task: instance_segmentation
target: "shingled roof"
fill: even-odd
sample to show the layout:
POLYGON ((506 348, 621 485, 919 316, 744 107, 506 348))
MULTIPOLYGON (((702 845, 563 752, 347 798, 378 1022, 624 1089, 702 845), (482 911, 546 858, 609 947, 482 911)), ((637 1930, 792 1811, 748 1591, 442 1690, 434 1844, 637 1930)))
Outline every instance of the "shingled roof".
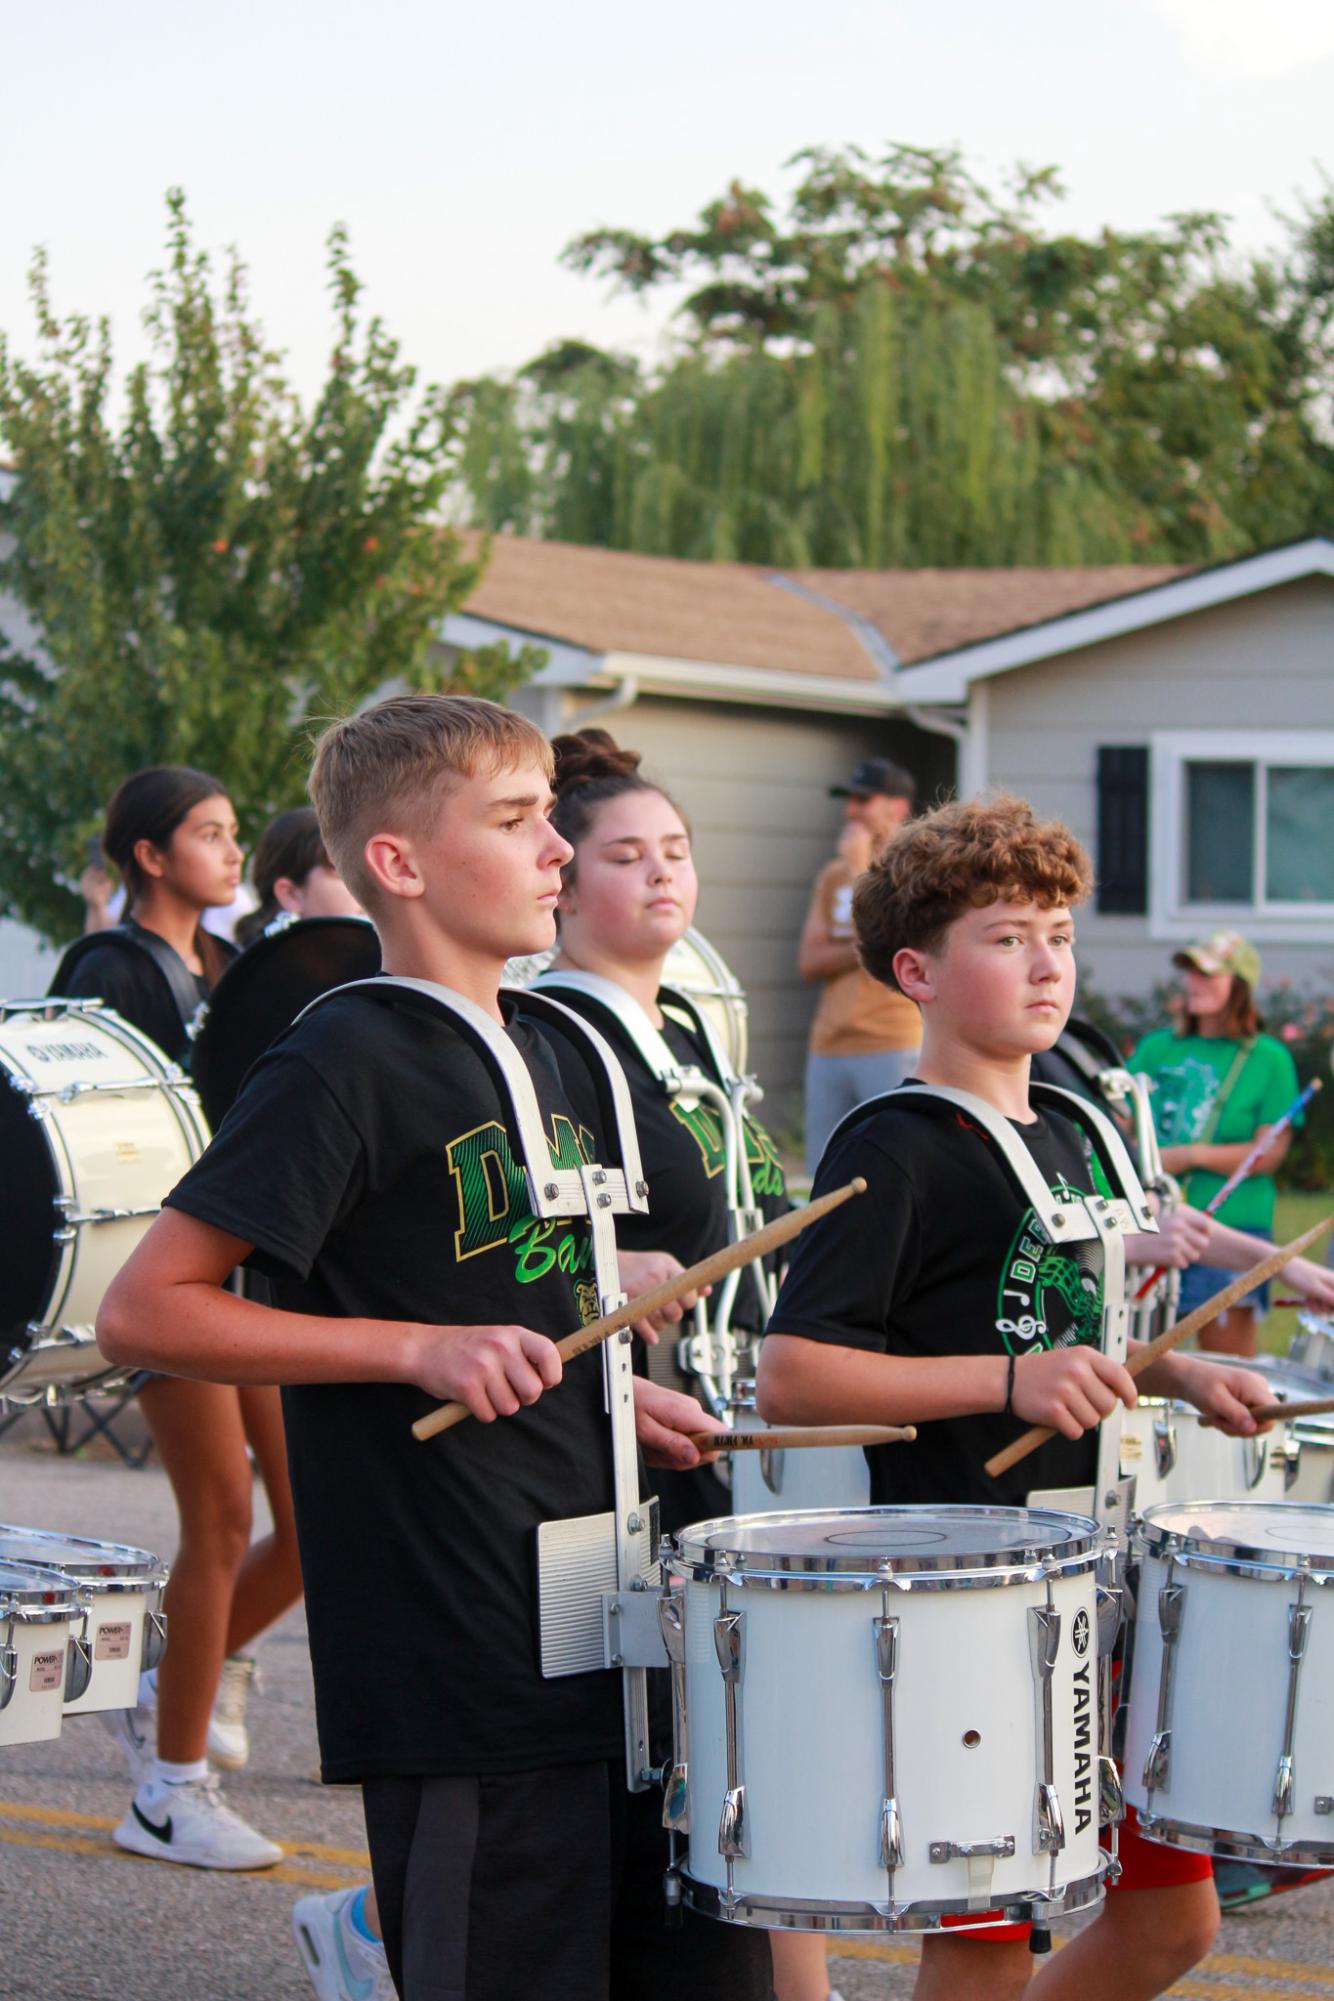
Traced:
POLYGON ((873 683, 883 677, 854 623, 865 620, 902 665, 916 663, 969 644, 1169 581, 1185 573, 1180 567, 1160 565, 1036 569, 800 570, 782 574, 754 565, 695 562, 501 535, 493 539, 488 567, 465 609, 480 619, 603 654, 610 652, 775 670, 873 683))

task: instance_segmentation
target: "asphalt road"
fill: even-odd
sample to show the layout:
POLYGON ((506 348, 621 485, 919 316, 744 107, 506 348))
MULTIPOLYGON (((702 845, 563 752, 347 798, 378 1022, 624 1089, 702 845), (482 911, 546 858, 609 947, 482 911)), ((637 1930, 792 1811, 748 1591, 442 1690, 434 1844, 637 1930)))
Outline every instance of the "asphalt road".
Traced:
MULTIPOLYGON (((274 1870, 245 1876, 179 1869, 121 1854, 109 1837, 130 1796, 118 1751, 95 1717, 74 1719, 54 1744, 0 1749, 0 2001, 310 2001, 312 1992, 292 1946, 289 1909, 302 1891, 355 1884, 365 1871, 364 1834, 356 1792, 318 1786, 312 1699, 302 1617, 297 1610, 261 1643, 262 1685, 251 1701, 252 1760, 246 1771, 226 1779, 227 1796, 252 1823, 285 1846, 286 1860, 274 1870)), ((0 1443, 0 1519, 102 1536, 171 1554, 175 1513, 161 1469, 126 1470, 99 1449, 84 1459, 56 1457, 38 1420, 30 1417, 0 1443)), ((1216 1952, 1171 1992, 1200 2001, 1276 2001, 1311 1995, 1334 2001, 1334 1886, 1334 1880, 1225 1920, 1216 1952)), ((917 1953, 909 1942, 856 1940, 832 1964, 833 1981, 847 2001, 910 1996, 917 1953)))

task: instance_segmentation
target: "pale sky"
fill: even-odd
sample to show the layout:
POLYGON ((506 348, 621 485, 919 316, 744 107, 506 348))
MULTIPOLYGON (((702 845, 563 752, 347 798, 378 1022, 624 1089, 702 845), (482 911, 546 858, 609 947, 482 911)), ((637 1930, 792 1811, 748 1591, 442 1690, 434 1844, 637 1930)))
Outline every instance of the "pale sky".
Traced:
POLYGON ((610 302, 601 283, 560 271, 556 256, 571 235, 602 222, 653 232, 685 222, 733 176, 778 190, 785 159, 805 144, 958 143, 985 177, 1017 159, 1060 166, 1070 195, 1057 217, 1074 229, 1147 226, 1170 211, 1211 206, 1233 214, 1240 243, 1259 248, 1277 234, 1268 203, 1290 209, 1334 162, 1334 4, 1320 0, 888 0, 683 0, 658 8, 600 1, 325 0, 318 8, 280 0, 45 6, 0 2, 0 328, 32 350, 24 272, 34 243, 48 247, 58 308, 111 313, 121 359, 139 351, 144 275, 161 256, 164 188, 184 184, 203 243, 239 244, 251 268, 254 303, 303 392, 316 386, 328 349, 322 243, 332 221, 346 221, 369 298, 427 379, 516 366, 562 335, 652 353, 667 319, 666 303, 610 302))

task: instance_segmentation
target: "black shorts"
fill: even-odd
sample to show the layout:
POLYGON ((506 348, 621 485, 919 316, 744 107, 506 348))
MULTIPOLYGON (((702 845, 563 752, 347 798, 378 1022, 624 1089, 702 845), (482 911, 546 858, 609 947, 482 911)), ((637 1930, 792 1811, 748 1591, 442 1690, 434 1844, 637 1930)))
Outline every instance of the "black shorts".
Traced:
POLYGON ((625 1789, 621 1765, 601 1761, 504 1776, 371 1779, 362 1786, 376 1892, 391 1971, 405 2001, 606 2001, 770 2001, 773 1974, 767 1934, 684 1913, 679 1927, 665 1924, 661 1881, 668 1857, 658 1789, 632 1796, 625 1789))

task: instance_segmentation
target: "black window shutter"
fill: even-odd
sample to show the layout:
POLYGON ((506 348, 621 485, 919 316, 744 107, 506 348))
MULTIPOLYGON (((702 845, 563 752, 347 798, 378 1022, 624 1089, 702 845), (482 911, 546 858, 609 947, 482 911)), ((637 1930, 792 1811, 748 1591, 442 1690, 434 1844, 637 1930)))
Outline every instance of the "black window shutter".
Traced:
POLYGON ((1109 914, 1143 914, 1147 911, 1148 883, 1149 752, 1146 745, 1097 747, 1098 835, 1096 907, 1109 914))

